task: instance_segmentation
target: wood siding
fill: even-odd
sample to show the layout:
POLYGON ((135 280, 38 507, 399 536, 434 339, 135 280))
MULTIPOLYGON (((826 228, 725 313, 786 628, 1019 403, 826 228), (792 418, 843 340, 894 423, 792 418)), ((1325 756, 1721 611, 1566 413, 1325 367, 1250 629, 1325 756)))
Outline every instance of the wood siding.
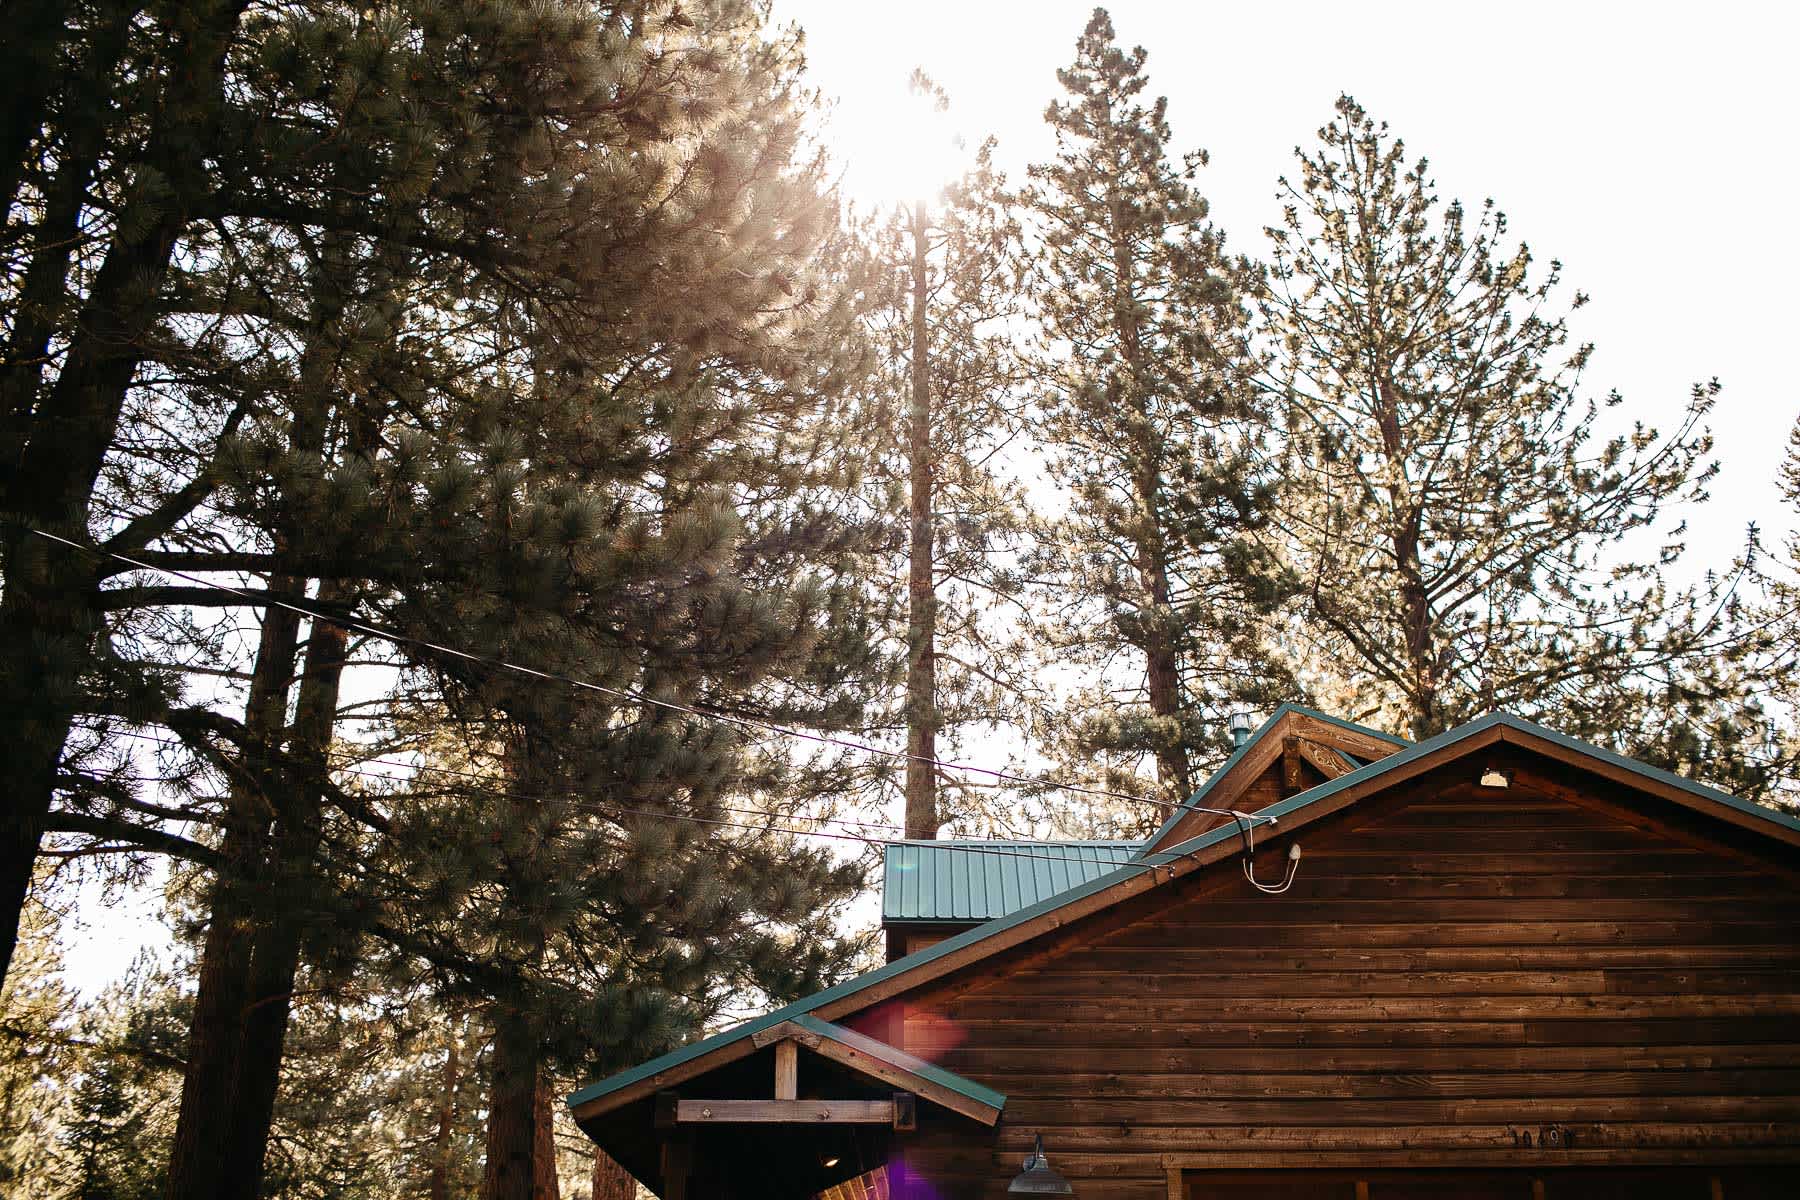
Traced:
MULTIPOLYGON (((1304 831, 1299 878, 1286 896, 1259 895, 1228 861, 904 998, 904 1049, 1008 1094, 1000 1129, 991 1132, 946 1114, 924 1114, 904 1153, 940 1198, 1000 1194, 1036 1132, 1083 1199, 1168 1197, 1172 1170, 1286 1166, 1410 1154, 1436 1167, 1546 1163, 1800 1160, 1800 884, 1791 854, 1520 751, 1498 751, 1515 776, 1509 790, 1478 789, 1468 762, 1425 777, 1304 831), (1562 1129, 1567 1145, 1544 1149, 1545 1129, 1562 1129)), ((1279 879, 1286 840, 1258 847, 1261 875, 1279 879)))

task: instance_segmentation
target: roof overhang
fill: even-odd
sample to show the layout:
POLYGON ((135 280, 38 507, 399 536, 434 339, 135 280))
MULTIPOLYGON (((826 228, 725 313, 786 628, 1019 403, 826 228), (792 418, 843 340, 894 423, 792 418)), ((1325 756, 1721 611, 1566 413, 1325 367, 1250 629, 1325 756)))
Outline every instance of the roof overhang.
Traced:
POLYGON ((905 1091, 986 1125, 995 1125, 1007 1101, 1004 1094, 916 1057, 879 1040, 800 1011, 780 1020, 749 1023, 759 1027, 718 1047, 711 1053, 692 1056, 585 1100, 580 1092, 568 1101, 576 1120, 584 1123, 606 1113, 676 1087, 771 1046, 790 1042, 872 1080, 905 1091))

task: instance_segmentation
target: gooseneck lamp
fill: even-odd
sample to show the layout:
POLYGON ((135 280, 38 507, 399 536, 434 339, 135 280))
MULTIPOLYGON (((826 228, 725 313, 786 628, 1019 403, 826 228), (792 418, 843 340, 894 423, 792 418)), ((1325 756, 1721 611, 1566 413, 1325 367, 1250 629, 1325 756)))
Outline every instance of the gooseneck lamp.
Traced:
POLYGON ((1007 1190, 1009 1194, 1046 1195, 1073 1195, 1073 1188, 1064 1177, 1050 1166, 1044 1153, 1042 1135, 1038 1134, 1031 1154, 1024 1159, 1023 1169, 1011 1182, 1007 1190))

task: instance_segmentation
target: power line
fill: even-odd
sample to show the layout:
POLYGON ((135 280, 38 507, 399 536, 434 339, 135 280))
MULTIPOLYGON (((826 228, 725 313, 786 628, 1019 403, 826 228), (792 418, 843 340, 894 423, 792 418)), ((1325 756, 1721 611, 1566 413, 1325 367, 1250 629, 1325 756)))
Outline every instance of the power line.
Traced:
MULTIPOLYGON (((614 805, 608 806, 563 795, 527 794, 486 785, 470 787, 466 790, 497 798, 541 802, 556 802, 617 821, 621 814, 678 821, 764 834, 773 833, 853 842, 884 849, 893 845, 914 843, 850 833, 753 824, 695 815, 614 805)), ((972 845, 960 842, 939 844, 956 852, 1018 860, 1022 859, 1070 864, 1068 857, 1040 853, 1036 846, 972 845)), ((381 759, 352 758, 356 762, 388 765, 403 769, 446 773, 453 776, 486 779, 478 773, 381 759)), ((770 820, 801 821, 830 824, 871 825, 876 824, 794 814, 781 816, 722 806, 725 812, 768 816, 770 820)), ((1170 864, 1167 855, 1152 863, 1132 856, 1118 857, 1108 854, 1085 860, 1119 868, 1134 866, 1146 869, 1170 864)), ((168 747, 189 748, 185 741, 129 731, 114 731, 118 736, 168 747)), ((349 766, 335 766, 330 770, 393 783, 393 776, 349 766)), ((1247 818, 1256 814, 1239 814, 1247 818)))
POLYGON ((408 645, 468 661, 680 713, 862 753, 928 765, 940 770, 983 775, 996 780, 1090 796, 1151 805, 1164 809, 1234 817, 1233 811, 1175 802, 1027 776, 997 769, 947 761, 831 735, 815 733, 682 702, 664 700, 487 656, 421 638, 386 630, 350 617, 323 613, 270 596, 255 596, 247 591, 172 568, 158 567, 120 553, 88 545, 34 527, 31 532, 72 549, 120 561, 131 566, 237 596, 256 606, 277 607, 311 619, 404 645, 408 645))

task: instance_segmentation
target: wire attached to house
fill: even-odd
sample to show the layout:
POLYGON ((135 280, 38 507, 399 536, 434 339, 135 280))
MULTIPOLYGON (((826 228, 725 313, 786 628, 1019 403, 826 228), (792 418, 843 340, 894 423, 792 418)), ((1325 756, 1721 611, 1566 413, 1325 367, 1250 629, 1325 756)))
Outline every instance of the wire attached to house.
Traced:
MULTIPOLYGON (((1283 881, 1279 884, 1268 884, 1257 879, 1254 868, 1255 841, 1254 837, 1255 821, 1251 819, 1257 815, 1233 810, 1230 815, 1236 823, 1244 848, 1244 856, 1241 862, 1243 873, 1247 881, 1258 890, 1266 894, 1277 895, 1287 892, 1294 883, 1301 854, 1299 842, 1291 843, 1287 855, 1287 867, 1283 881)), ((1272 825, 1277 823, 1277 818, 1265 815, 1262 820, 1272 825)))
POLYGON ((1166 810, 1236 817, 1233 811, 1067 783, 895 750, 834 735, 814 733, 775 723, 688 703, 655 698, 631 690, 612 687, 519 664, 381 628, 348 616, 330 614, 266 595, 261 596, 181 570, 156 566, 122 553, 81 543, 35 527, 31 532, 69 548, 121 562, 136 568, 240 597, 254 607, 277 607, 304 617, 391 642, 613 697, 706 719, 875 756, 928 765, 942 771, 981 775, 998 781, 1154 806, 1166 810))

